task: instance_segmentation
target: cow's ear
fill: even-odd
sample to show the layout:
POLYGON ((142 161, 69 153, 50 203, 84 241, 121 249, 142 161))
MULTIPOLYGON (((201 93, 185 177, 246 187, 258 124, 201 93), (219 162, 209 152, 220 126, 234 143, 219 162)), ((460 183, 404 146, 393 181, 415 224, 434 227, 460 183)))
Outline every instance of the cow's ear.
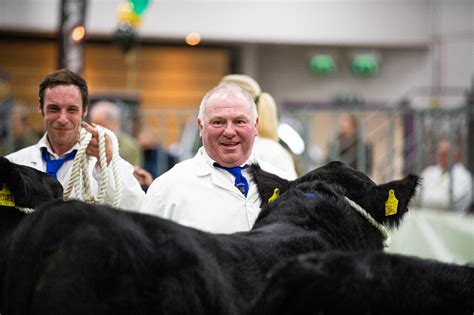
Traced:
MULTIPOLYGON (((1 156, 0 161, 0 182, 2 185, 2 190, 4 184, 12 196, 14 201, 13 204, 17 206, 24 207, 30 207, 27 202, 30 198, 31 193, 28 190, 28 185, 25 184, 25 180, 22 175, 19 171, 19 166, 11 162, 7 159, 1 156)), ((40 185, 37 183, 33 182, 29 185, 40 185)))
POLYGON ((419 182, 419 177, 415 175, 411 174, 404 178, 404 179, 392 181, 378 186, 377 191, 378 200, 382 203, 381 207, 376 207, 384 213, 378 213, 378 221, 390 227, 397 226, 403 217, 407 212, 410 204, 416 192, 419 182))
POLYGON ((269 201, 269 199, 276 196, 275 193, 276 189, 280 195, 286 191, 290 186, 291 181, 281 178, 275 174, 269 173, 261 169, 258 164, 253 164, 250 168, 250 172, 252 175, 254 181, 257 185, 258 190, 261 200, 262 200, 261 207, 265 206, 269 201))
POLYGON ((14 197, 15 203, 16 206, 23 207, 34 208, 43 203, 50 200, 62 198, 63 189, 59 181, 43 172, 37 170, 28 166, 20 165, 10 162, 7 158, 0 157, 0 183, 5 183, 14 197))

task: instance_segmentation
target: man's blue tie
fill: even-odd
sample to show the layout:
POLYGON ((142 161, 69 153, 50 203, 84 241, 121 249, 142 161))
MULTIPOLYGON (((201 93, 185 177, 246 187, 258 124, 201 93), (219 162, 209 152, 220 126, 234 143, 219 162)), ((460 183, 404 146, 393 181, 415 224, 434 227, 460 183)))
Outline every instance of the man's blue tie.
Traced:
POLYGON ((74 150, 67 154, 61 159, 53 160, 51 160, 48 152, 46 148, 42 148, 42 157, 45 162, 46 160, 46 173, 51 176, 57 178, 57 173, 61 167, 66 161, 74 159, 74 158, 76 154, 77 150, 74 150))
POLYGON ((247 197, 249 186, 247 179, 243 176, 241 167, 224 167, 216 163, 214 165, 227 171, 232 174, 235 178, 235 180, 234 184, 245 197, 247 197))

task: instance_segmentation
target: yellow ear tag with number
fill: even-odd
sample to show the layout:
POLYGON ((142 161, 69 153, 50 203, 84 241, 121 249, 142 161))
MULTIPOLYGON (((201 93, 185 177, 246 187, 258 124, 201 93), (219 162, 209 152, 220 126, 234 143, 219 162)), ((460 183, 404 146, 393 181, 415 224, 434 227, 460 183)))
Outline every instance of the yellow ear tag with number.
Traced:
POLYGON ((279 197, 279 192, 280 194, 279 188, 275 188, 273 194, 268 200, 269 203, 273 202, 275 200, 279 197))
POLYGON ((0 189, 0 206, 5 206, 14 207, 15 205, 14 199, 13 196, 10 191, 6 185, 7 184, 3 184, 3 187, 1 191, 0 189))
POLYGON ((387 200, 385 203, 385 212, 386 216, 388 216, 396 214, 398 209, 398 200, 395 196, 395 193, 393 189, 390 189, 389 191, 389 195, 387 200))

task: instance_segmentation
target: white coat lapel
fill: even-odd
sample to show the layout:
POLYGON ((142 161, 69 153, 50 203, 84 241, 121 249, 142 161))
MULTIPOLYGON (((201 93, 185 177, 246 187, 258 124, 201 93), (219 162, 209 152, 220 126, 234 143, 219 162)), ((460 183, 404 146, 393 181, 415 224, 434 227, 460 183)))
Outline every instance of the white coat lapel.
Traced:
POLYGON ((211 184, 224 189, 235 192, 235 193, 243 196, 226 177, 217 170, 215 170, 213 166, 209 165, 206 162, 203 156, 198 152, 199 157, 196 164, 196 174, 199 176, 210 176, 211 184))

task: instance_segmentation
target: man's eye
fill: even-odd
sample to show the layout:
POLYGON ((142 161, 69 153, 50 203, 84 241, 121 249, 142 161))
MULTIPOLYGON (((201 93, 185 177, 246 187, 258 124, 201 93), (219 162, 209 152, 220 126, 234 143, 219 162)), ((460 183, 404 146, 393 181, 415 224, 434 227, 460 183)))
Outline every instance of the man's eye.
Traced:
POLYGON ((219 126, 223 124, 223 122, 221 121, 213 121, 212 124, 216 126, 219 126))

